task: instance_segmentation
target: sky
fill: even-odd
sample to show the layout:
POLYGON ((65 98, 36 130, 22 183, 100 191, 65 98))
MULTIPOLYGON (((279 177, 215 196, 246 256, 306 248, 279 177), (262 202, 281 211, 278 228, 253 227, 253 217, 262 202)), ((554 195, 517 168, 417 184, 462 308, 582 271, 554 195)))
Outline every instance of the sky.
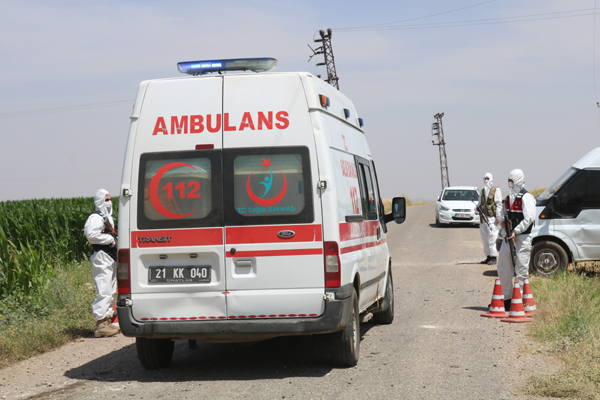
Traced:
POLYGON ((144 80, 180 76, 175 65, 180 61, 226 58, 271 57, 278 59, 277 72, 305 71, 326 76, 325 67, 316 67, 319 55, 308 61, 320 29, 332 28, 332 44, 340 90, 353 101, 364 125, 376 166, 383 198, 405 196, 413 200, 435 200, 442 187, 438 146, 433 146, 431 126, 437 113, 442 113, 450 185, 482 186, 484 173, 493 173, 495 183, 506 194, 508 173, 517 167, 524 171, 526 189, 547 187, 577 160, 600 144, 600 22, 595 0, 519 0, 321 1, 303 0, 213 1, 193 0, 18 1, 0 0, 0 201, 43 198, 91 197, 101 187, 118 194, 132 108, 139 83, 144 80))

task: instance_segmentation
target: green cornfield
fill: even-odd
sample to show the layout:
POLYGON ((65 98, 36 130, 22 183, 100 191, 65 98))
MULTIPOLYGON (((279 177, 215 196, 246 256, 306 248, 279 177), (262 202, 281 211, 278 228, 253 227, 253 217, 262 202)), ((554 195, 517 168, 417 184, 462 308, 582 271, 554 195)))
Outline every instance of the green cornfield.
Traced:
MULTIPOLYGON (((42 284, 52 277, 56 266, 70 262, 86 260, 92 252, 92 248, 83 234, 83 228, 88 217, 95 209, 92 197, 88 198, 56 199, 47 199, 0 202, 0 296, 16 290, 28 293, 38 290, 42 284)), ((115 224, 118 211, 118 198, 113 198, 115 224)))

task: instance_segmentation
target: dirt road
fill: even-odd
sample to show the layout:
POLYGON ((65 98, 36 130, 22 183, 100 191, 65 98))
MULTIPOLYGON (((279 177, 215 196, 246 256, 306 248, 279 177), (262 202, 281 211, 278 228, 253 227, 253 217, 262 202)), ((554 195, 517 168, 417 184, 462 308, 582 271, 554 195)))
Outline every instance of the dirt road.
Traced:
POLYGON ((330 367, 328 345, 322 336, 281 338, 251 345, 199 343, 197 350, 189 350, 186 341, 177 342, 170 369, 149 372, 143 369, 137 359, 134 339, 121 336, 102 339, 87 338, 78 340, 55 351, 0 370, 0 399, 7 399, 186 399, 398 399, 526 399, 519 392, 531 370, 544 370, 546 365, 540 355, 531 355, 532 345, 524 336, 525 324, 511 324, 479 317, 490 302, 495 276, 495 268, 478 264, 483 257, 478 229, 469 227, 435 228, 433 205, 409 207, 407 221, 402 225, 389 224, 388 242, 392 251, 396 301, 395 320, 391 326, 381 326, 367 322, 362 324, 361 358, 357 366, 348 370, 330 367))

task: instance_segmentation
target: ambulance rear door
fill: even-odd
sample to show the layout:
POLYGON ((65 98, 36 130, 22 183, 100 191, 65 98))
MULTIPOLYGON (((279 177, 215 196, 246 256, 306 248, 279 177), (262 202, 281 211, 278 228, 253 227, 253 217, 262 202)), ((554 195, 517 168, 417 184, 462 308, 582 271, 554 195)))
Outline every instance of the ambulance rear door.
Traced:
POLYGON ((226 304, 224 260, 222 194, 222 77, 203 77, 150 81, 143 97, 140 111, 134 151, 132 181, 133 195, 130 215, 131 237, 130 257, 132 310, 134 318, 141 321, 171 321, 226 319, 226 304))
POLYGON ((301 80, 297 74, 230 75, 224 78, 224 98, 223 154, 226 272, 228 319, 316 317, 324 312, 324 263, 321 218, 321 207, 316 188, 319 176, 312 128, 301 80))

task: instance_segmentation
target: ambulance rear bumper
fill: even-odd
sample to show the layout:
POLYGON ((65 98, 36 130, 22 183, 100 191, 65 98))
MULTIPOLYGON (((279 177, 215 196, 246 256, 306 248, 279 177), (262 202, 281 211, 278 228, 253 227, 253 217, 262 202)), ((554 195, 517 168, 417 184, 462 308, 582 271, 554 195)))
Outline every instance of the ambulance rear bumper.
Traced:
POLYGON ((323 314, 317 317, 298 318, 226 320, 178 321, 138 321, 134 319, 131 307, 124 306, 127 295, 119 295, 117 311, 118 315, 119 325, 123 334, 129 337, 142 337, 156 339, 162 338, 169 339, 195 339, 208 342, 238 342, 263 340, 279 336, 321 334, 334 332, 346 328, 353 304, 352 297, 352 284, 336 289, 327 289, 327 293, 334 292, 336 298, 325 302, 325 310, 323 314))

